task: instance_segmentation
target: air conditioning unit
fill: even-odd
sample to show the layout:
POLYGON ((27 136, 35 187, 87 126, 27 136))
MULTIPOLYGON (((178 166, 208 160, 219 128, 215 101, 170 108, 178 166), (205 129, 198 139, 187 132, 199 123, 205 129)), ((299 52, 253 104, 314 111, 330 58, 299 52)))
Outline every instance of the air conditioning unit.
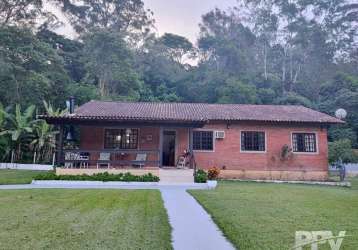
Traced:
POLYGON ((218 139, 224 139, 225 137, 225 131, 215 131, 215 138, 218 139))

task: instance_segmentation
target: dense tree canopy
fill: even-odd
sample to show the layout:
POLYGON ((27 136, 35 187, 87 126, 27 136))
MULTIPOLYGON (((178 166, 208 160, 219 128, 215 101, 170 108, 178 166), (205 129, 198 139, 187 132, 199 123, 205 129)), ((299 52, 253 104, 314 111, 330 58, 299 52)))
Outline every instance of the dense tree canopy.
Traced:
MULTIPOLYGON (((305 0, 262 0, 238 1, 237 5, 227 10, 214 9, 202 16, 198 40, 194 44, 185 37, 170 33, 159 36, 154 33, 153 12, 145 9, 142 0, 109 0, 105 1, 85 0, 52 0, 48 2, 60 7, 63 13, 78 34, 76 38, 70 39, 52 32, 51 25, 57 20, 54 14, 44 9, 44 2, 40 0, 27 0, 15 1, 8 0, 0 2, 0 110, 19 104, 23 107, 36 104, 37 112, 44 112, 43 101, 47 101, 57 108, 64 108, 66 99, 72 95, 76 97, 78 105, 93 99, 151 101, 169 101, 225 103, 280 104, 302 105, 333 114, 336 109, 343 108, 348 112, 346 125, 330 128, 329 138, 332 142, 347 138, 354 147, 358 148, 358 35, 358 5, 348 0, 305 0)), ((42 150, 41 143, 52 140, 51 129, 39 123, 37 128, 33 128, 37 150, 42 150)), ((0 132, 8 130, 7 125, 0 111, 0 132)), ((0 137, 0 150, 5 138, 0 137)))

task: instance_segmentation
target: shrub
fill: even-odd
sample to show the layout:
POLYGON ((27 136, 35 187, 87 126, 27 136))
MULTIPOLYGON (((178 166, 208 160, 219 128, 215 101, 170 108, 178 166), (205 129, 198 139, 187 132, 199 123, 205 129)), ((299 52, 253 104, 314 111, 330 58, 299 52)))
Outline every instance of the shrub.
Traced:
POLYGON ((207 179, 207 174, 204 170, 200 169, 196 171, 194 181, 197 183, 206 183, 207 179))
POLYGON ((343 163, 356 162, 357 160, 353 150, 352 149, 351 141, 348 139, 342 139, 337 141, 329 143, 329 161, 331 164, 336 162, 341 158, 343 162, 343 163))
POLYGON ((70 180, 77 181, 101 181, 105 182, 112 181, 135 182, 157 182, 160 180, 158 176, 155 176, 150 173, 143 175, 140 176, 134 175, 128 172, 124 174, 123 173, 117 174, 109 174, 108 172, 93 174, 95 175, 85 175, 87 174, 79 175, 57 175, 53 172, 51 172, 44 174, 40 174, 34 177, 35 180, 67 180, 72 181, 70 180))
POLYGON ((209 169, 208 172, 208 179, 211 180, 216 180, 218 177, 220 173, 220 170, 218 168, 214 167, 213 167, 209 169))

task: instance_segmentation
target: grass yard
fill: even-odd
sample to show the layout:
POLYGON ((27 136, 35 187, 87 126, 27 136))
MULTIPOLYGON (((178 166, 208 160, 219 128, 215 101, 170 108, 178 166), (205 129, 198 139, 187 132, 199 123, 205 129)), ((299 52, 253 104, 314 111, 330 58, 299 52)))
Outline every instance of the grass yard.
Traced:
MULTIPOLYGON (((284 184, 273 184, 242 182, 232 182, 226 181, 220 182, 216 190, 191 190, 190 192, 205 208, 212 216, 214 220, 228 238, 237 248, 244 249, 290 249, 294 244, 295 231, 332 231, 335 236, 340 231, 346 230, 346 234, 351 236, 344 239, 340 249, 358 249, 358 177, 352 180, 352 188, 284 184)), ((328 244, 318 245, 320 249, 331 249, 328 244)), ((308 247, 303 249, 312 249, 308 247)))
POLYGON ((49 190, 1 190, 0 195, 0 249, 171 249, 171 230, 159 191, 153 190, 65 190, 51 189, 49 190))
POLYGON ((38 175, 38 174, 46 172, 47 171, 42 171, 22 170, 15 170, 5 169, 1 169, 0 172, 0 185, 11 184, 30 184, 34 176, 38 175))

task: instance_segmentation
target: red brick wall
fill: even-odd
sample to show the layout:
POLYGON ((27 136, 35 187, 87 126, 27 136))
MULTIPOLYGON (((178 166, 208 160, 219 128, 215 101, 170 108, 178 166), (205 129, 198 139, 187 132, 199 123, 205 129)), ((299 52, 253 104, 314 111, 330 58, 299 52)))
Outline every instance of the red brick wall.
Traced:
MULTIPOLYGON (((327 176, 328 164, 327 160, 328 156, 327 143, 327 130, 316 125, 309 126, 248 123, 242 123, 232 124, 228 127, 223 123, 212 123, 207 125, 201 129, 216 130, 221 130, 225 131, 225 138, 220 140, 214 140, 214 150, 211 152, 206 152, 194 151, 196 161, 199 168, 209 169, 212 165, 226 170, 221 175, 228 178, 233 177, 248 176, 248 171, 251 171, 252 176, 264 175, 282 173, 295 173, 291 179, 297 179, 297 173, 301 174, 312 173, 307 175, 307 179, 325 179, 327 176), (317 134, 317 142, 318 152, 309 154, 294 153, 290 159, 284 161, 280 159, 280 155, 281 149, 284 144, 291 146, 291 133, 296 131, 309 132, 313 132, 317 134), (266 152, 260 153, 240 152, 240 130, 250 130, 265 131, 266 135, 266 152)), ((81 141, 80 145, 81 149, 88 149, 99 150, 103 149, 104 132, 103 128, 90 126, 91 127, 81 126, 81 141)), ((139 128, 139 149, 146 150, 155 149, 159 149, 159 128, 148 128, 139 128)), ((189 137, 187 128, 176 128, 177 135, 176 152, 177 157, 182 154, 184 150, 188 148, 189 137)), ((148 155, 148 160, 157 160, 159 156, 155 155, 148 155)), ((136 156, 131 155, 128 160, 136 156)))
POLYGON ((262 125, 244 123, 232 124, 228 128, 226 124, 218 124, 208 124, 204 129, 213 130, 221 130, 225 131, 225 139, 214 140, 214 152, 202 152, 194 151, 196 161, 199 167, 206 169, 213 166, 230 170, 275 171, 320 171, 327 172, 328 166, 327 157, 328 159, 327 144, 327 130, 318 126, 279 125, 262 124, 262 125), (317 142, 318 152, 309 154, 297 153, 293 153, 292 158, 283 162, 280 158, 281 147, 285 144, 291 146, 291 133, 296 131, 313 132, 317 134, 317 142), (253 130, 266 132, 266 152, 260 153, 244 152, 240 152, 240 130, 253 130))
MULTIPOLYGON (((104 127, 86 126, 80 126, 80 148, 84 150, 104 150, 104 127)), ((139 132, 138 149, 143 150, 158 150, 159 146, 159 128, 143 127, 144 128, 139 128, 139 132)), ((147 154, 147 161, 158 161, 158 153, 147 154)), ((128 154, 124 156, 119 160, 134 160, 137 154, 128 154)), ((91 153, 91 160, 97 160, 100 154, 91 153)))

